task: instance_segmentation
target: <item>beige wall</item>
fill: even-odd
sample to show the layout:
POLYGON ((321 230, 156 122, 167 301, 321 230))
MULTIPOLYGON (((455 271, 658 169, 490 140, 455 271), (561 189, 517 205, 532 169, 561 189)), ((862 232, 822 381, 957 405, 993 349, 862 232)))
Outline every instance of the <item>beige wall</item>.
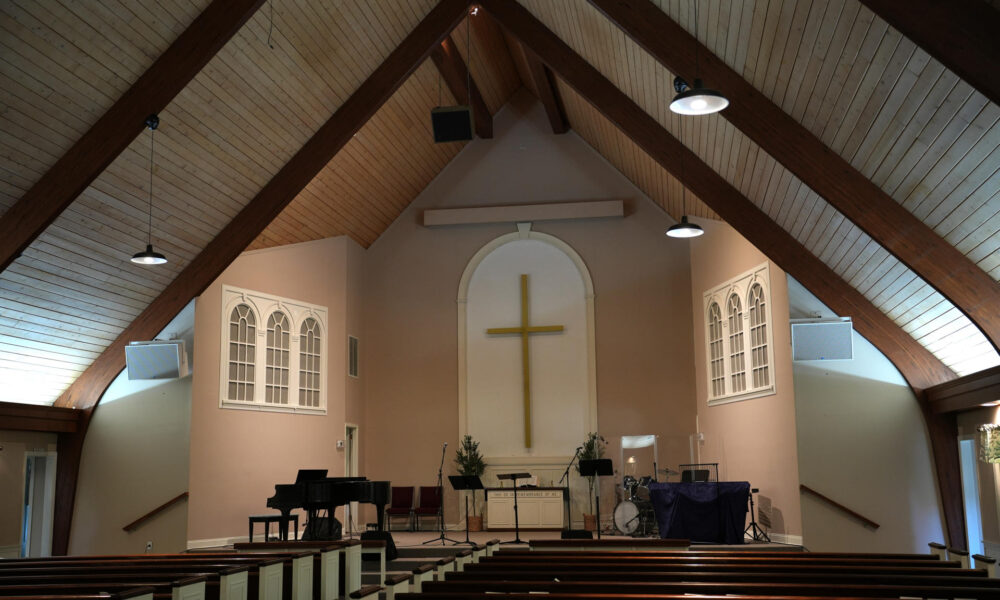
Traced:
POLYGON ((195 361, 191 425, 190 511, 187 532, 188 542, 200 546, 247 535, 247 515, 269 513, 265 500, 274 493, 274 484, 294 482, 298 468, 328 468, 331 477, 344 474, 343 451, 336 448, 336 441, 343 438, 347 404, 346 347, 349 275, 358 258, 350 259, 354 242, 342 237, 242 254, 199 298, 196 306, 195 361), (323 416, 219 408, 221 286, 225 284, 328 307, 327 413, 323 416))
MULTIPOLYGON (((452 460, 458 439, 457 368, 457 296, 460 277, 472 255, 490 240, 514 230, 514 224, 499 224, 428 228, 419 225, 422 210, 429 208, 622 198, 628 202, 625 219, 539 222, 532 229, 559 237, 580 253, 595 283, 598 414, 600 431, 612 443, 621 434, 659 434, 665 439, 685 438, 694 426, 689 279, 687 246, 663 236, 672 221, 574 134, 552 135, 542 108, 523 92, 495 116, 495 139, 473 141, 427 188, 367 252, 365 287, 365 333, 362 371, 366 392, 365 471, 370 478, 389 479, 398 485, 434 485, 442 443, 450 443, 444 474, 454 473, 452 460)), ((455 493, 446 494, 449 521, 457 521, 455 493)), ((614 502, 605 498, 602 513, 609 519, 614 502)), ((661 448, 661 460, 677 462, 668 448, 661 448)), ((609 455, 618 458, 616 442, 609 455)), ((607 478, 608 494, 614 482, 607 478)))
POLYGON ((795 425, 795 394, 792 375, 787 285, 785 275, 774 263, 770 264, 770 299, 773 343, 775 394, 753 399, 709 407, 707 403, 707 379, 703 295, 708 290, 765 262, 766 257, 728 225, 720 222, 704 223, 705 236, 691 240, 691 319, 698 324, 693 339, 697 393, 697 411, 701 433, 705 433, 707 449, 720 461, 720 478, 735 481, 749 481, 752 487, 760 488, 760 497, 770 501, 773 532, 797 537, 802 534, 795 425))
POLYGON ((182 501, 154 517, 129 534, 121 528, 188 489, 189 427, 191 400, 191 376, 155 384, 141 384, 139 390, 112 401, 102 401, 94 412, 83 448, 68 554, 110 554, 143 553, 147 542, 153 542, 153 552, 176 552, 186 549, 187 503, 182 501))
POLYGON ((0 430, 0 558, 8 558, 17 557, 19 552, 23 512, 25 473, 25 457, 28 452, 47 453, 56 451, 57 435, 45 433, 0 430))
MULTIPOLYGON (((816 551, 927 552, 927 542, 944 540, 929 439, 916 398, 893 364, 863 337, 854 332, 854 360, 795 362, 794 367, 799 473, 802 483, 880 524, 879 529, 871 529, 808 494, 802 494, 802 515, 805 546, 816 551)), ((837 316, 795 281, 790 279, 791 315, 799 319, 818 314, 823 317, 837 316)))

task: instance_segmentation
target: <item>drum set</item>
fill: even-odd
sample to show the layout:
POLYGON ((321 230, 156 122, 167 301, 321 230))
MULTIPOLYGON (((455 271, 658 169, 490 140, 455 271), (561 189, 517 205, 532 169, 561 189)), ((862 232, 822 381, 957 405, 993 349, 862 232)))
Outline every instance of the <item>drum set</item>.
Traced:
POLYGON ((637 479, 629 474, 623 478, 622 489, 622 498, 614 508, 614 524, 620 533, 636 537, 651 537, 657 535, 657 524, 650 496, 649 485, 655 479, 649 475, 637 479))

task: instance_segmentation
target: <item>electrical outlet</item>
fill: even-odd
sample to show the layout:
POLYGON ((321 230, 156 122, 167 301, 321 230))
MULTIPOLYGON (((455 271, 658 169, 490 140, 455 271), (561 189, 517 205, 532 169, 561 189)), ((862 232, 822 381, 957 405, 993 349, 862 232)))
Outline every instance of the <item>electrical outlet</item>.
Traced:
POLYGON ((151 541, 147 541, 146 544, 145 548, 145 552, 148 553, 152 551, 153 549, 153 542, 151 541))

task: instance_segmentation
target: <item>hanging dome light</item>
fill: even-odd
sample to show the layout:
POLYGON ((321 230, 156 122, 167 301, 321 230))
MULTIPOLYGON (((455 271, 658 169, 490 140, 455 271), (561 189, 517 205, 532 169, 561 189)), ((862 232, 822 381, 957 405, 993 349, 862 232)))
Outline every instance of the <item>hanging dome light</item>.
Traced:
POLYGON ((150 177, 149 196, 148 215, 147 244, 146 249, 133 255, 130 262, 145 265, 156 265, 163 264, 168 262, 164 255, 154 251, 151 242, 152 205, 153 185, 154 149, 153 145, 155 130, 157 129, 159 122, 158 116, 154 114, 147 117, 145 124, 150 130, 150 177))
POLYGON ((678 92, 669 106, 672 112, 684 115, 703 115, 718 112, 726 108, 729 104, 728 99, 717 91, 702 87, 702 80, 695 78, 693 87, 689 87, 686 81, 680 77, 674 77, 674 89, 678 92))
POLYGON ((688 221, 687 215, 682 215, 681 222, 672 226, 667 230, 666 235, 675 238, 688 238, 697 237, 703 234, 704 232, 703 228, 696 224, 688 221))
POLYGON ((159 253, 154 251, 151 244, 147 244, 145 251, 139 252, 133 255, 131 262, 139 264, 150 265, 154 265, 163 264, 168 262, 165 256, 159 253))

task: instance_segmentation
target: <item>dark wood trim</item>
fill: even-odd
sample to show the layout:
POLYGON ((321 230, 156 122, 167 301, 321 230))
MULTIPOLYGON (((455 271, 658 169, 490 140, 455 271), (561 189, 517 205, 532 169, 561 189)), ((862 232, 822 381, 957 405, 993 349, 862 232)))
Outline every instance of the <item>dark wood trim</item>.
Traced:
MULTIPOLYGON (((695 73, 695 46, 700 50, 700 76, 709 86, 728 96, 732 103, 721 114, 797 177, 949 300, 975 324, 999 352, 1000 344, 1000 284, 891 197, 756 89, 648 0, 588 0, 670 71, 692 80, 695 73)), ((942 16, 942 21, 929 19, 910 4, 887 1, 879 3, 894 6, 896 11, 912 17, 936 33, 949 18, 942 16)), ((951 3, 920 0, 919 5, 938 4, 941 15, 951 15, 951 3)), ((1000 51, 994 50, 987 65, 994 77, 1000 77, 997 61, 1000 51)), ((991 35, 994 40, 1000 38, 993 29, 991 35)))
POLYGON ((842 512, 860 521, 866 526, 875 529, 881 528, 879 524, 835 501, 823 494, 803 484, 800 484, 800 490, 810 494, 818 498, 842 512))
POLYGON ((927 396, 932 410, 936 413, 979 409, 985 403, 1000 402, 1000 365, 956 379, 927 389, 927 396))
POLYGON ((146 521, 184 499, 188 498, 189 493, 186 491, 150 511, 149 512, 123 527, 123 531, 130 532, 146 521))
POLYGON ((66 433, 72 433, 77 431, 81 412, 71 408, 43 406, 5 402, 0 402, 0 429, 16 431, 24 431, 66 433))
POLYGON ((934 413, 925 391, 919 391, 917 397, 927 428, 934 462, 936 479, 945 520, 944 524, 949 547, 967 548, 960 465, 958 438, 957 413, 934 413))
MULTIPOLYGON (((467 67, 450 35, 431 51, 431 57, 452 94, 458 104, 465 104, 469 102, 470 95, 468 91, 467 80, 467 67)), ((493 139, 493 123, 492 116, 473 78, 469 77, 471 84, 471 103, 475 132, 477 136, 483 139, 493 139)))
POLYGON ((982 93, 995 104, 1000 104, 1000 70, 997 65, 1000 58, 1000 12, 982 0, 908 0, 902 3, 895 0, 861 0, 864 5, 982 93))
POLYGON ((561 99, 551 73, 538 57, 520 43, 516 43, 517 50, 521 53, 533 86, 537 91, 537 97, 544 107, 554 134, 562 134, 567 132, 570 128, 561 99))
POLYGON ((114 104, 0 219, 0 272, 6 269, 104 170, 145 128, 145 119, 149 114, 161 112, 256 11, 264 0, 214 0, 114 104))
MULTIPOLYGON (((854 327, 891 360, 921 400, 924 389, 954 379, 955 374, 855 289, 847 283, 687 148, 615 86, 517 3, 498 0, 481 0, 481 4, 511 34, 539 56, 542 61, 663 167, 669 171, 752 244, 805 286, 837 314, 852 316, 854 327), (684 170, 678 169, 683 156, 684 170)), ((961 505, 961 488, 957 478, 957 446, 952 436, 950 445, 945 442, 948 424, 923 411, 930 431, 941 496, 950 536, 964 530, 961 505)))
POLYGON ((60 435, 53 537, 53 554, 65 553, 68 545, 81 451, 90 415, 106 389, 125 365, 124 348, 130 340, 152 339, 191 300, 215 280, 224 270, 313 178, 389 98, 466 15, 469 4, 468 0, 441 0, 419 24, 317 132, 222 231, 74 382, 56 401, 56 406, 81 408, 86 412, 77 433, 60 435))

